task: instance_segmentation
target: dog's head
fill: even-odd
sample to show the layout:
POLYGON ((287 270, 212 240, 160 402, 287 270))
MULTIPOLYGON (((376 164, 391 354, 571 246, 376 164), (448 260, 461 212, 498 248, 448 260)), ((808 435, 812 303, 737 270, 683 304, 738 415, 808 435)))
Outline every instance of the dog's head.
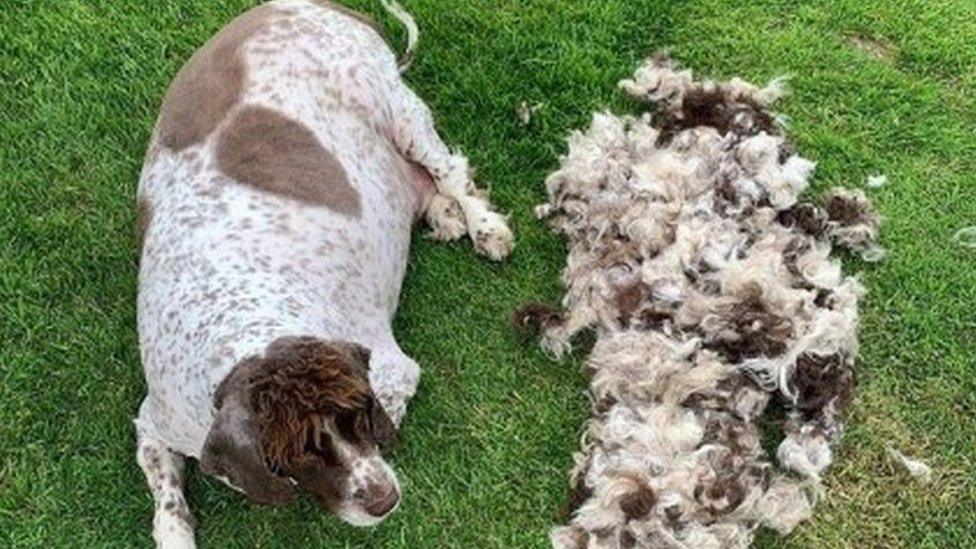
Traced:
POLYGON ((321 504, 347 522, 363 526, 377 523, 394 510, 399 503, 400 491, 395 474, 380 454, 380 449, 392 443, 396 433, 394 425, 372 392, 368 378, 369 351, 356 343, 328 342, 309 337, 280 339, 271 344, 263 357, 253 357, 240 362, 217 389, 214 398, 217 414, 201 455, 201 469, 245 493, 254 502, 279 505, 295 499, 295 486, 310 491, 321 504))

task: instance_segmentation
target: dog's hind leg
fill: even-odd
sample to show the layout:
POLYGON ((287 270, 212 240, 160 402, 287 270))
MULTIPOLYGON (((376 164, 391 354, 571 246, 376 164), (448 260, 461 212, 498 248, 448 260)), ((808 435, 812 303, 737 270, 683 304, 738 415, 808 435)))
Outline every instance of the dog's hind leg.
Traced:
POLYGON ((137 460, 147 479, 155 504, 153 527, 153 534, 157 547, 168 549, 191 549, 195 547, 194 534, 194 520, 189 510, 183 490, 184 480, 184 457, 174 452, 157 440, 140 429, 138 434, 137 451, 137 460))
POLYGON ((405 85, 398 82, 394 91, 394 118, 393 139, 401 154, 425 168, 431 175, 437 190, 425 213, 428 224, 432 227, 434 237, 447 240, 460 237, 466 231, 472 239, 476 251, 495 260, 501 260, 511 252, 513 245, 513 237, 504 216, 492 210, 485 191, 477 189, 471 180, 467 158, 462 155, 450 151, 436 132, 429 108, 405 85))

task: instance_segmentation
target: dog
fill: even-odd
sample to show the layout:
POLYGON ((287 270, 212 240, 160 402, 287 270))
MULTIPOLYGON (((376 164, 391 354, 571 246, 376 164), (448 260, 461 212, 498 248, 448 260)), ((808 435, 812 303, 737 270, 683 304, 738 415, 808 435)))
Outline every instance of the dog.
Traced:
MULTIPOLYGON (((477 251, 497 261, 510 254, 514 240, 505 220, 472 183, 466 158, 449 150, 436 133, 428 107, 401 81, 397 60, 369 18, 323 0, 276 0, 251 9, 223 28, 182 67, 165 95, 138 184, 140 259, 137 309, 140 352, 148 389, 137 416, 137 461, 145 474, 155 502, 153 537, 160 547, 194 547, 193 520, 183 492, 185 458, 198 458, 202 472, 216 477, 258 503, 276 505, 292 501, 299 489, 310 492, 324 507, 352 525, 374 525, 398 507, 402 490, 380 452, 395 436, 419 380, 419 366, 398 347, 391 329, 406 265, 412 225, 424 216, 435 238, 446 240, 469 234, 477 251)), ((409 29, 408 56, 418 37, 413 19, 394 1, 382 3, 409 29)))

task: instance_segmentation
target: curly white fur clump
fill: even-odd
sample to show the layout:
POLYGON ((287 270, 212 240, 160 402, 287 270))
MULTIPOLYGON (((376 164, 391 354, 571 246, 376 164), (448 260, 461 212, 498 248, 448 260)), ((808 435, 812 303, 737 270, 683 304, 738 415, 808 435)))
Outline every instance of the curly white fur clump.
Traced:
POLYGON ((864 291, 856 279, 843 276, 839 261, 830 257, 832 240, 861 252, 876 249, 878 219, 863 193, 834 190, 823 207, 800 201, 815 163, 792 153, 778 120, 767 110, 784 92, 779 80, 762 89, 736 78, 728 83, 698 82, 662 55, 649 60, 621 87, 632 96, 658 106, 658 116, 631 117, 597 113, 587 131, 572 133, 561 167, 546 180, 549 199, 536 213, 568 240, 569 252, 563 278, 567 290, 560 311, 536 305, 521 310, 516 321, 541 326, 543 346, 557 356, 566 352, 575 333, 593 329, 598 337, 587 363, 593 408, 572 473, 574 511, 568 524, 551 532, 555 547, 739 547, 748 545, 760 525, 786 534, 809 516, 820 491, 819 478, 832 459, 831 447, 842 434, 842 412, 852 396, 859 299, 864 291), (776 454, 781 468, 774 467, 761 446, 760 422, 768 403, 775 400, 785 407, 784 437, 776 454))

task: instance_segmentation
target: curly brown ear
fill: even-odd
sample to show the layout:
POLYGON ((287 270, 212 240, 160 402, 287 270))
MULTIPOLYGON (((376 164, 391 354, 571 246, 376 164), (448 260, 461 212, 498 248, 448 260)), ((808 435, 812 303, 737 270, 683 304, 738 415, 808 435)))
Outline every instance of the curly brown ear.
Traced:
POLYGON ((379 446, 384 450, 388 450, 396 442, 397 436, 397 430, 393 422, 384 409, 381 403, 374 398, 370 402, 370 407, 369 411, 370 423, 373 436, 379 446))
POLYGON ((260 433, 253 420, 250 408, 240 396, 223 394, 218 400, 219 410, 205 442, 200 461, 201 470, 208 475, 226 478, 232 486, 244 492, 250 500, 261 504, 278 505, 290 502, 296 498, 295 488, 286 480, 272 473, 266 464, 260 442, 260 433))

